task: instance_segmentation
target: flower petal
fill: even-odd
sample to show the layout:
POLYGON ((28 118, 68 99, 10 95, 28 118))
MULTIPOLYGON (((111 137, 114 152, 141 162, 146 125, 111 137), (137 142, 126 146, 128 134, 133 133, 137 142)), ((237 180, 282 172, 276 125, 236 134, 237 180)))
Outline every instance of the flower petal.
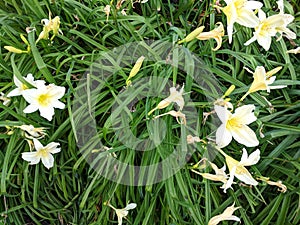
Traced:
POLYGON ((231 113, 224 107, 217 105, 216 106, 215 104, 214 109, 222 123, 226 123, 228 119, 231 115, 231 113))
POLYGON ((39 107, 40 115, 45 118, 49 121, 51 121, 53 117, 54 113, 55 115, 54 110, 54 108, 50 106, 51 107, 39 107))
POLYGON ((257 117, 255 116, 253 111, 255 110, 255 105, 251 104, 250 105, 246 105, 239 107, 235 110, 235 112, 232 117, 233 118, 235 118, 241 124, 245 124, 247 125, 257 120, 257 117))
POLYGON ((253 28, 259 25, 259 20, 257 16, 255 16, 254 12, 250 10, 242 8, 242 9, 239 10, 239 15, 236 20, 236 22, 243 26, 253 28))
POLYGON ((22 153, 22 159, 24 159, 26 161, 30 162, 31 165, 39 163, 40 159, 40 157, 38 157, 37 152, 26 152, 22 153))
POLYGON ((124 210, 128 210, 136 208, 137 204, 135 203, 131 203, 127 205, 124 209, 124 210))
POLYGON ((238 128, 240 129, 232 129, 231 132, 232 135, 235 140, 240 143, 248 147, 253 147, 259 145, 259 142, 254 131, 250 129, 247 125, 242 125, 238 128))
POLYGON ((22 95, 22 90, 21 92, 20 88, 16 88, 10 92, 7 96, 8 97, 18 96, 22 95))
POLYGON ((252 176, 249 172, 245 167, 240 167, 239 170, 243 171, 239 173, 235 173, 235 177, 239 178, 238 179, 246 184, 251 185, 257 185, 258 183, 252 176), (243 170, 240 169, 243 168, 243 170))
POLYGON ((38 106, 33 104, 31 104, 27 106, 23 111, 25 113, 30 113, 34 112, 38 110, 38 106))
POLYGON ((226 146, 231 142, 232 138, 232 134, 226 129, 226 125, 224 124, 223 124, 217 129, 216 136, 216 143, 218 146, 218 147, 222 148, 226 146))
POLYGON ((51 169, 49 168, 53 167, 54 161, 54 157, 49 153, 44 153, 43 157, 41 158, 42 162, 47 169, 51 169))
POLYGON ((44 148, 44 147, 40 142, 40 141, 34 138, 33 139, 34 145, 36 150, 38 151, 44 148))

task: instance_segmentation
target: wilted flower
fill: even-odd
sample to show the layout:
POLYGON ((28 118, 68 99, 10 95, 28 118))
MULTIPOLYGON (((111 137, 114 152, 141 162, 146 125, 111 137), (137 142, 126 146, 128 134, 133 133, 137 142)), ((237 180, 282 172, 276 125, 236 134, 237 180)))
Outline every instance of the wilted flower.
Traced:
POLYGON ((203 26, 197 28, 189 34, 184 39, 179 41, 178 44, 180 44, 184 42, 189 42, 193 40, 203 31, 205 27, 203 26))
POLYGON ((111 6, 110 5, 106 5, 103 10, 105 13, 107 17, 106 16, 106 21, 107 23, 110 14, 111 6))
POLYGON ((217 44, 217 46, 211 50, 215 51, 218 50, 221 46, 222 42, 222 38, 224 35, 224 27, 222 23, 221 22, 217 22, 216 24, 217 26, 216 28, 208 32, 203 32, 199 34, 196 38, 200 40, 207 40, 212 38, 216 40, 217 44))
POLYGON ((300 47, 295 48, 297 49, 292 49, 287 51, 286 53, 288 53, 299 54, 300 52, 300 47))
POLYGON ((142 56, 140 57, 139 57, 135 64, 130 72, 129 76, 126 81, 126 85, 129 86, 131 83, 131 78, 135 76, 138 72, 140 69, 145 58, 146 57, 142 56))
POLYGON ((240 208, 241 207, 234 207, 234 203, 232 206, 226 208, 224 212, 221 214, 213 217, 209 220, 208 225, 216 225, 220 222, 222 221, 229 220, 238 221, 239 223, 240 219, 238 217, 233 215, 234 211, 240 208))
POLYGON ((54 159, 52 155, 53 154, 60 152, 61 150, 60 148, 56 148, 61 144, 54 142, 52 142, 48 144, 48 145, 44 147, 38 140, 34 138, 33 140, 36 151, 34 152, 26 152, 22 153, 22 158, 27 161, 30 162, 30 165, 36 164, 40 162, 41 159, 42 161, 42 162, 47 169, 53 167, 54 161, 54 159))
POLYGON ((226 163, 230 172, 230 176, 225 186, 224 191, 226 194, 226 190, 231 187, 234 177, 238 178, 240 180, 246 184, 251 185, 257 185, 258 183, 251 175, 247 169, 246 170, 245 166, 250 166, 255 164, 259 161, 260 157, 260 150, 258 149, 252 153, 248 156, 248 154, 245 148, 243 148, 243 153, 240 162, 236 160, 229 156, 220 149, 219 150, 225 158, 226 159, 226 163))
MULTIPOLYGON (((25 90, 29 89, 29 88, 26 84, 22 83, 14 74, 13 81, 14 79, 14 83, 17 87, 17 88, 11 91, 8 95, 8 97, 18 96, 22 95, 25 90)), ((33 75, 29 73, 24 79, 30 84, 34 87, 36 87, 38 85, 44 85, 45 82, 43 80, 39 80, 35 81, 33 75)))
POLYGON ((177 111, 172 110, 168 112, 154 117, 154 119, 158 118, 165 115, 170 115, 176 118, 176 120, 179 124, 183 124, 186 125, 186 119, 185 114, 181 113, 183 112, 177 111), (182 119, 181 120, 180 122, 178 118, 182 119))
POLYGON ((57 85, 51 84, 47 86, 41 85, 36 88, 30 89, 28 89, 23 92, 23 96, 28 103, 31 103, 24 109, 24 113, 30 113, 34 112, 38 110, 40 111, 40 115, 50 121, 51 121, 54 114, 54 108, 56 108, 63 109, 66 105, 58 100, 62 98, 65 92, 65 87, 55 86, 57 85))
POLYGON ((256 146, 260 143, 257 139, 256 135, 247 125, 253 122, 257 119, 254 114, 253 110, 255 109, 255 105, 245 105, 240 107, 235 110, 234 115, 224 107, 215 105, 214 109, 222 123, 221 126, 217 129, 216 136, 216 143, 218 147, 222 148, 228 145, 232 141, 232 137, 238 142, 248 147, 252 147, 256 146))
POLYGON ((223 11, 227 18, 227 31, 229 39, 229 43, 233 42, 232 41, 232 39, 233 27, 234 23, 237 23, 243 26, 252 28, 258 25, 259 21, 255 14, 252 10, 260 9, 263 5, 262 3, 257 1, 237 0, 225 0, 227 6, 223 8, 218 6, 214 6, 220 9, 223 11))
POLYGON ((25 135, 26 138, 33 139, 33 138, 38 139, 43 138, 46 134, 45 130, 47 129, 44 127, 40 127, 36 128, 32 125, 22 125, 20 126, 15 126, 15 127, 20 129, 24 131, 25 135))
POLYGON ((282 67, 277 67, 272 70, 268 72, 266 72, 264 67, 262 66, 257 66, 254 73, 248 70, 248 72, 253 73, 253 76, 254 80, 246 94, 242 97, 240 101, 242 101, 245 97, 251 93, 262 90, 267 90, 265 91, 270 92, 270 89, 276 89, 285 88, 286 86, 287 85, 269 86, 275 81, 276 77, 277 76, 272 76, 275 74, 280 70, 281 70, 282 67))
POLYGON ((199 138, 200 137, 189 135, 187 135, 187 142, 188 144, 192 144, 196 142, 205 142, 199 138))
POLYGON ((183 94, 184 88, 184 84, 180 90, 181 91, 177 91, 175 87, 171 87, 170 90, 170 96, 164 99, 153 109, 148 113, 148 115, 152 114, 152 112, 158 109, 162 109, 167 107, 168 106, 173 102, 174 102, 179 106, 179 110, 182 110, 184 106, 184 100, 182 96, 183 94))
POLYGON ((259 10, 259 14, 258 12, 260 22, 259 22, 258 26, 255 27, 255 32, 252 34, 255 35, 244 44, 248 45, 257 40, 258 44, 263 47, 266 51, 268 51, 271 45, 272 38, 274 35, 275 37, 278 32, 280 36, 277 40, 277 41, 281 39, 283 33, 285 33, 289 39, 294 39, 296 38, 296 34, 289 29, 287 27, 288 24, 292 22, 294 19, 293 15, 280 13, 280 14, 270 16, 270 17, 266 18, 266 14, 261 10, 259 10))
POLYGON ((278 187, 278 191, 283 192, 281 193, 285 193, 287 190, 286 184, 285 186, 282 182, 281 180, 280 182, 280 180, 276 182, 272 181, 267 177, 262 177, 258 178, 258 179, 263 181, 270 185, 276 186, 278 187))
POLYGON ((0 92, 0 101, 4 102, 2 104, 6 106, 8 106, 8 105, 10 102, 11 101, 10 98, 6 97, 4 93, 2 92, 0 92))
POLYGON ((117 209, 114 207, 108 202, 107 205, 113 209, 114 209, 118 217, 118 225, 122 225, 122 220, 124 216, 125 218, 128 214, 128 210, 136 208, 137 204, 136 203, 132 203, 128 204, 125 208, 121 209, 117 209))

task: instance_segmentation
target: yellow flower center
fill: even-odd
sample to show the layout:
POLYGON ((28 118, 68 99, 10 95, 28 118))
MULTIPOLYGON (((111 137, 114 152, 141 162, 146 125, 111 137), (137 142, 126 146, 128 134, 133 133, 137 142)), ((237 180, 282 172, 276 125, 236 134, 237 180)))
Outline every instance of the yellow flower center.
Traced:
POLYGON ((24 90, 28 89, 27 85, 23 84, 21 84, 21 89, 24 90))
POLYGON ((43 149, 40 149, 38 153, 41 158, 43 158, 47 157, 48 153, 46 148, 41 148, 43 149))
POLYGON ((228 129, 232 129, 237 127, 241 127, 241 125, 237 118, 233 118, 235 117, 232 118, 227 121, 226 128, 228 129))
POLYGON ((37 98, 39 99, 37 99, 39 104, 42 106, 48 106, 49 102, 50 104, 49 98, 50 100, 50 96, 47 94, 42 94, 37 98))

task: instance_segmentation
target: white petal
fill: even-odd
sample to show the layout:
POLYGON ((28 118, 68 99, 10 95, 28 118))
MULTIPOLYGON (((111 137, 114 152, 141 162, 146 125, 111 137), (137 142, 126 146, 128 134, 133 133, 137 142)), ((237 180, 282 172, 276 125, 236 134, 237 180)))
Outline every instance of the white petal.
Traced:
POLYGON ((22 85, 22 83, 14 74, 13 78, 15 85, 20 88, 22 85))
POLYGON ((260 46, 261 46, 267 51, 268 51, 271 45, 271 40, 272 42, 271 36, 264 36, 258 35, 257 38, 257 40, 260 46))
POLYGON ((216 106, 215 104, 214 109, 222 123, 226 123, 228 119, 231 115, 231 113, 224 107, 217 105, 216 106))
POLYGON ((40 107, 40 109, 39 107, 40 115, 50 121, 52 120, 54 113, 55 115, 54 111, 54 108, 52 107, 40 107))
POLYGON ((226 220, 230 220, 237 221, 239 222, 240 220, 241 219, 236 216, 232 215, 232 216, 227 217, 226 220))
POLYGON ((22 94, 25 100, 29 103, 30 103, 36 102, 36 97, 38 94, 38 90, 34 88, 30 89, 27 89, 22 92, 22 94))
POLYGON ((256 1, 246 1, 244 6, 248 9, 250 10, 254 10, 259 9, 264 5, 260 2, 256 1))
POLYGON ((57 100, 53 102, 52 105, 54 108, 64 109, 65 108, 65 104, 61 102, 58 100, 57 100))
POLYGON ((223 192, 226 193, 227 189, 230 188, 232 189, 231 185, 233 184, 234 177, 236 169, 236 165, 235 167, 234 165, 230 171, 230 175, 228 181, 227 181, 224 189, 223 192))
POLYGON ((61 150, 60 148, 56 148, 61 144, 54 142, 49 143, 46 147, 45 145, 45 147, 49 153, 54 154, 60 152, 61 150))
POLYGON ((6 96, 9 97, 18 96, 22 95, 22 92, 20 88, 17 88, 13 90, 6 96))
POLYGON ((47 155, 41 158, 42 162, 47 169, 51 169, 49 168, 53 167, 54 161, 54 157, 49 153, 47 154, 45 154, 47 155))
POLYGON ((235 175, 238 179, 246 184, 251 185, 257 185, 258 183, 251 175, 248 170, 244 170, 246 171, 242 174, 235 174, 235 175))
POLYGON ((260 150, 258 149, 249 155, 249 158, 247 155, 247 158, 243 158, 244 154, 248 154, 247 153, 246 149, 243 149, 243 155, 241 160, 240 163, 245 166, 249 166, 257 164, 260 159, 260 150))
POLYGON ((287 87, 286 85, 279 85, 275 86, 269 86, 269 89, 281 89, 287 87))
POLYGON ((260 21, 262 21, 266 19, 266 15, 264 11, 262 10, 258 10, 258 16, 260 21))
POLYGON ((242 126, 237 129, 232 129, 231 132, 232 135, 235 140, 241 144, 242 144, 248 147, 253 147, 259 145, 259 142, 257 138, 255 133, 246 125, 240 125, 242 126))
POLYGON ((38 151, 44 148, 44 147, 40 142, 40 141, 34 138, 33 139, 34 145, 36 150, 38 151))
POLYGON ((224 124, 223 124, 217 129, 216 136, 216 144, 221 148, 225 147, 225 146, 229 145, 230 141, 231 143, 232 137, 232 136, 230 132, 226 129, 226 125, 224 124))
POLYGON ((31 104, 27 106, 23 111, 25 113, 30 113, 34 112, 38 110, 38 106, 33 104, 31 104))
POLYGON ((65 87, 64 87, 53 85, 50 84, 48 87, 49 88, 48 92, 53 98, 58 99, 59 99, 64 96, 65 92, 65 87))
POLYGON ((233 28, 233 24, 228 24, 227 27, 227 32, 229 40, 229 44, 230 43, 232 42, 233 28))
POLYGON ((247 46, 252 43, 256 41, 257 39, 256 35, 254 33, 254 36, 248 40, 248 41, 243 44, 246 46, 247 46))
POLYGON ((137 204, 135 203, 131 203, 129 204, 123 209, 128 210, 136 208, 137 204))
POLYGON ((255 110, 255 105, 251 104, 250 105, 246 105, 239 107, 235 110, 235 112, 232 117, 233 118, 237 119, 239 122, 239 123, 248 125, 249 124, 257 120, 257 116, 256 118, 253 111, 255 110))
POLYGON ((259 20, 252 11, 245 9, 241 9, 240 11, 240 15, 237 17, 236 22, 243 26, 253 28, 259 25, 259 20))
POLYGON ((40 159, 41 158, 37 156, 37 152, 26 152, 22 153, 22 159, 24 159, 26 161, 30 162, 31 165, 39 163, 40 159))

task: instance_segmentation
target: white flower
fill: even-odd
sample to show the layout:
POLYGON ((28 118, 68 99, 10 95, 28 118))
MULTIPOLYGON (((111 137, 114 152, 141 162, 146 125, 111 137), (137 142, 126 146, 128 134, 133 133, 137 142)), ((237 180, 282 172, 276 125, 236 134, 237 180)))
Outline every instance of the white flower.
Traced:
POLYGON ((255 105, 245 105, 240 107, 236 109, 234 115, 224 107, 215 105, 214 109, 222 123, 221 126, 217 129, 216 136, 216 143, 218 147, 222 148, 228 145, 232 141, 232 137, 238 142, 248 147, 252 147, 257 146, 259 143, 255 133, 247 125, 253 122, 257 119, 254 114, 253 110, 255 109, 255 105))
POLYGON ((28 103, 31 103, 24 109, 24 113, 30 113, 34 112, 38 110, 40 111, 40 115, 50 121, 51 121, 54 114, 54 108, 56 108, 63 109, 66 105, 58 100, 62 98, 65 92, 65 87, 55 86, 57 85, 51 84, 47 86, 41 85, 36 88, 23 91, 23 96, 28 103))
POLYGON ((173 102, 175 102, 179 107, 179 111, 181 111, 183 109, 184 105, 184 100, 182 96, 183 94, 184 88, 184 84, 180 90, 181 91, 177 91, 175 87, 171 87, 170 89, 170 93, 169 97, 168 97, 164 99, 160 102, 159 103, 155 108, 151 110, 148 114, 149 115, 154 111, 158 109, 162 109, 165 108, 173 102))
POLYGON ((229 220, 238 221, 239 223, 240 219, 236 216, 232 215, 233 214, 235 210, 239 209, 241 207, 234 207, 234 203, 232 206, 226 208, 224 212, 221 214, 213 217, 209 220, 208 225, 216 225, 220 222, 225 220, 229 220))
POLYGON ((285 33, 288 38, 290 39, 294 39, 296 38, 296 34, 289 29, 287 27, 288 24, 292 22, 294 19, 293 15, 280 13, 279 14, 270 16, 271 17, 266 18, 266 14, 261 10, 259 10, 259 14, 258 12, 260 22, 259 22, 258 26, 255 27, 255 31, 253 34, 254 36, 245 43, 246 46, 257 40, 258 44, 263 47, 266 51, 268 51, 271 45, 272 37, 277 35, 275 34, 279 33, 281 35, 280 36, 277 40, 277 41, 281 39, 283 33, 285 33))
POLYGON ((44 127, 40 127, 36 128, 32 125, 23 125, 19 126, 16 126, 16 128, 18 128, 24 131, 25 133, 25 137, 31 139, 35 138, 38 139, 43 138, 46 134, 45 132, 46 128, 44 127))
POLYGON ((22 158, 27 161, 31 163, 29 164, 32 165, 39 163, 40 161, 41 160, 45 167, 48 169, 52 167, 53 167, 54 161, 54 159, 52 155, 53 154, 60 152, 61 150, 60 148, 56 148, 61 144, 54 142, 52 142, 48 144, 48 145, 44 147, 37 139, 33 139, 34 145, 34 146, 36 150, 35 152, 26 152, 22 153, 22 158))
POLYGON ((260 9, 263 5, 262 3, 257 1, 237 0, 225 0, 227 6, 223 8, 216 6, 215 7, 219 8, 223 11, 227 18, 227 31, 229 39, 229 43, 233 42, 232 41, 233 26, 235 22, 243 26, 252 28, 258 25, 259 21, 257 17, 255 15, 253 11, 253 10, 258 9, 260 9))
POLYGON ((240 162, 236 160, 229 156, 221 150, 219 150, 225 157, 228 168, 230 172, 230 176, 225 186, 224 191, 226 194, 226 190, 231 187, 234 177, 238 178, 240 180, 246 184, 251 185, 257 185, 258 183, 251 175, 247 169, 246 170, 245 166, 250 166, 255 164, 259 161, 260 157, 260 150, 258 149, 252 153, 248 156, 248 154, 245 148, 243 148, 243 153, 240 162))
MULTIPOLYGON (((23 84, 14 74, 13 80, 14 78, 14 83, 17 87, 8 94, 7 97, 19 96, 22 95, 25 90, 29 89, 30 88, 26 86, 28 85, 23 84)), ((33 86, 36 87, 38 85, 43 85, 45 81, 41 80, 34 81, 34 79, 33 75, 29 73, 26 78, 25 76, 24 79, 33 86)))
POLYGON ((125 208, 121 209, 117 209, 114 207, 109 203, 107 203, 108 206, 115 210, 116 213, 118 217, 118 225, 122 225, 122 220, 124 216, 125 218, 128 214, 128 210, 136 208, 137 204, 136 203, 132 203, 128 204, 125 208))

